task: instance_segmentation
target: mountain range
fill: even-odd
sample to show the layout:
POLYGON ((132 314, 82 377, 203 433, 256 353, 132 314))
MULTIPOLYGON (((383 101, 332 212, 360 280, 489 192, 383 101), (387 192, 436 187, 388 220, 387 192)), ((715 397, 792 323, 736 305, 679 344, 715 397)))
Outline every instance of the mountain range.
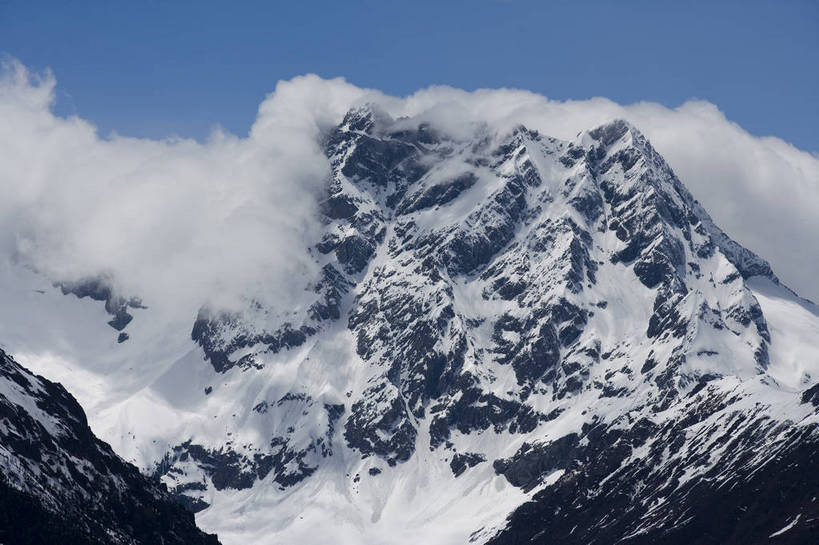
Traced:
POLYGON ((819 543, 819 309, 784 286, 767 262, 723 233, 641 132, 624 120, 613 120, 564 142, 521 126, 506 134, 478 124, 468 137, 452 135, 416 119, 392 117, 373 104, 353 109, 320 142, 331 167, 320 206, 323 233, 309 250, 321 274, 305 280, 296 307, 278 308, 247 297, 241 307, 227 310, 206 305, 186 323, 166 324, 138 294, 121 294, 109 275, 65 283, 9 262, 0 275, 0 344, 21 363, 65 385, 89 411, 90 429, 77 401, 59 385, 33 374, 3 352, 0 388, 1 517, 31 527, 83 543, 217 543, 261 543, 700 544, 704 543, 819 543))

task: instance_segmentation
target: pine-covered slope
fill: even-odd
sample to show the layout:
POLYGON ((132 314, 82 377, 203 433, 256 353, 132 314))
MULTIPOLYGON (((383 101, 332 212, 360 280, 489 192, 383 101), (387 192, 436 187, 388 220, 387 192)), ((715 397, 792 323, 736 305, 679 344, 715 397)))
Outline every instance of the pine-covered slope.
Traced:
POLYGON ((60 543, 65 544, 218 544, 216 537, 202 532, 196 527, 192 515, 180 506, 162 486, 139 473, 137 468, 121 460, 108 446, 93 435, 86 422, 85 414, 75 400, 62 386, 32 374, 0 351, 0 533, 0 542, 12 544, 60 543))
POLYGON ((412 119, 393 119, 373 106, 354 110, 322 141, 332 169, 323 206, 324 235, 311 250, 322 268, 321 279, 308 285, 299 308, 266 308, 252 302, 241 312, 203 308, 186 336, 156 358, 139 356, 153 337, 145 334, 151 311, 135 304, 127 342, 108 349, 126 351, 139 373, 115 369, 135 385, 100 404, 103 436, 196 509, 202 527, 217 530, 224 543, 633 543, 791 542, 808 544, 819 539, 817 444, 819 440, 819 310, 782 286, 767 263, 722 233, 639 130, 618 120, 563 142, 521 127, 506 135, 478 125, 470 138, 456 138, 412 119))

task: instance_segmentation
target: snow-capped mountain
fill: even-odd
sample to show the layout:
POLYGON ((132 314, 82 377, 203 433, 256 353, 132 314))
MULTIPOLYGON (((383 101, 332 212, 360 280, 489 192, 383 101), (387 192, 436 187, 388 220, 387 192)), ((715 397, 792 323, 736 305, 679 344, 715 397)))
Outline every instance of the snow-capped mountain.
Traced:
POLYGON ((476 125, 471 138, 455 137, 412 119, 394 119, 374 106, 354 109, 322 142, 332 170, 322 207, 324 233, 311 250, 322 274, 308 285, 298 308, 270 308, 250 300, 244 310, 203 309, 187 324, 157 325, 148 302, 115 294, 105 277, 56 288, 32 272, 7 268, 1 295, 31 310, 31 324, 3 325, 0 332, 24 363, 65 382, 88 407, 92 426, 119 453, 168 486, 223 543, 699 543, 819 541, 819 310, 784 287, 766 262, 722 233, 639 130, 619 119, 564 142, 521 127, 506 135, 476 125), (33 341, 27 326, 49 330, 49 341, 33 341), (56 352, 62 338, 81 338, 66 355, 56 352))
POLYGON ((140 473, 137 468, 121 460, 108 445, 96 438, 88 427, 84 413, 74 398, 62 386, 30 373, 0 350, 0 510, 0 541, 12 544, 66 543, 75 544, 219 544, 215 536, 205 534, 196 528, 192 515, 184 510, 162 486, 140 473))

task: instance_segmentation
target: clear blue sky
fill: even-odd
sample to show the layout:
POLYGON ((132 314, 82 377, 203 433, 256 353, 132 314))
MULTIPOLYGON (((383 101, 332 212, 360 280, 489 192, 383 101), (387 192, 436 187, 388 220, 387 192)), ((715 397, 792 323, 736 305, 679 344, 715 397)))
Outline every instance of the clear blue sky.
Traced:
POLYGON ((713 101, 732 119, 756 135, 776 135, 808 151, 819 152, 819 2, 814 0, 677 2, 663 1, 529 1, 523 0, 315 2, 126 2, 28 1, 0 0, 0 50, 36 70, 51 66, 59 81, 58 113, 75 113, 96 123, 104 135, 113 130, 128 135, 157 137, 173 134, 203 138, 216 123, 241 136, 247 133, 258 105, 277 80, 311 72, 327 77, 343 76, 355 84, 402 95, 432 84, 447 84, 468 89, 505 86, 529 89, 556 99, 604 96, 623 103, 650 99, 674 107, 690 97, 713 101))

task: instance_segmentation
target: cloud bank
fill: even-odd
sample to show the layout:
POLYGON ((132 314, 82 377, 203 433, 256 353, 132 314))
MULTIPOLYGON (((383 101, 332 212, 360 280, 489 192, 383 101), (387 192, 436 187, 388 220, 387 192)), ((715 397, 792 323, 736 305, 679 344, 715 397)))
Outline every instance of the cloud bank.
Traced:
POLYGON ((0 251, 41 271, 55 281, 68 281, 101 274, 111 275, 122 294, 140 296, 149 305, 191 314, 204 302, 228 307, 241 297, 253 296, 281 308, 297 304, 305 280, 318 271, 306 248, 316 241, 321 227, 315 210, 329 169, 319 143, 321 133, 339 122, 350 107, 373 101, 394 116, 429 122, 454 135, 467 134, 480 122, 502 133, 520 123, 554 137, 571 139, 579 132, 616 117, 624 117, 642 130, 726 233, 770 261, 782 279, 803 296, 819 299, 815 273, 819 268, 819 159, 776 138, 752 137, 708 102, 690 101, 673 110, 651 102, 622 106, 606 99, 558 102, 530 92, 504 89, 469 92, 447 87, 429 87, 403 99, 356 87, 341 79, 326 80, 310 75, 280 82, 260 106, 257 118, 246 139, 216 130, 205 143, 184 139, 153 140, 99 135, 91 123, 76 117, 62 118, 53 114, 56 79, 50 74, 35 75, 14 61, 3 68, 0 87, 0 251))
POLYGON ((58 281, 74 281, 103 274, 114 279, 116 289, 125 296, 140 296, 147 305, 186 313, 188 320, 206 301, 225 308, 248 296, 285 308, 298 302, 296 295, 316 269, 305 248, 314 243, 319 226, 315 209, 329 168, 318 143, 320 132, 335 123, 345 107, 363 92, 343 82, 320 82, 315 78, 282 83, 264 103, 250 137, 241 138, 216 130, 205 143, 182 139, 152 140, 115 136, 101 138, 91 124, 76 117, 64 119, 52 114, 56 81, 51 74, 33 75, 17 62, 5 66, 0 88, 0 251, 58 281))

